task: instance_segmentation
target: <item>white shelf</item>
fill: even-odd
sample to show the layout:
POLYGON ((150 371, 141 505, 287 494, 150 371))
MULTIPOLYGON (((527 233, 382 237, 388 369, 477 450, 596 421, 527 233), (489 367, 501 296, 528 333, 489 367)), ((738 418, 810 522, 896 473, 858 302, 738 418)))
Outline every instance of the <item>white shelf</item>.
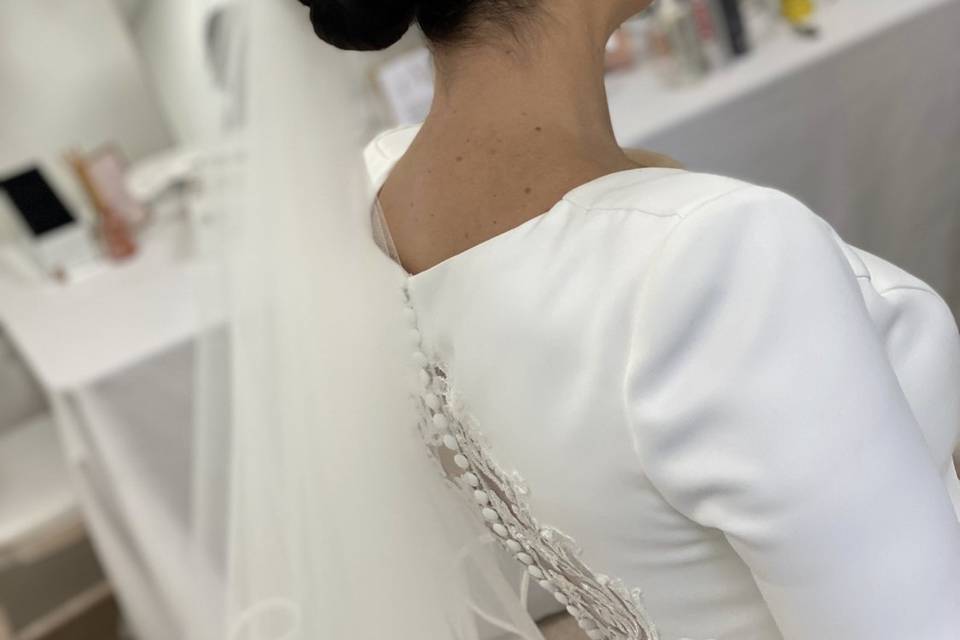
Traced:
POLYGON ((758 46, 753 53, 696 83, 681 87, 667 87, 648 65, 610 77, 607 83, 614 128, 621 143, 627 145, 640 144, 653 135, 680 125, 684 122, 831 56, 939 6, 955 3, 959 0, 837 0, 823 6, 818 13, 818 22, 821 27, 820 37, 813 39, 799 37, 784 25, 758 46))
POLYGON ((34 550, 42 554, 46 541, 56 542, 68 536, 80 527, 80 516, 52 419, 47 415, 41 415, 18 426, 0 433, 0 565, 9 560, 29 560, 34 550))

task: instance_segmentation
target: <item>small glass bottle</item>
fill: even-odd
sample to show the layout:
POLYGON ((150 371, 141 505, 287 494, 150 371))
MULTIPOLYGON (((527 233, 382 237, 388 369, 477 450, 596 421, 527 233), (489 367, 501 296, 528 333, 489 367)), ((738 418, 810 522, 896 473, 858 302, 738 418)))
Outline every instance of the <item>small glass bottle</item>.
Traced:
POLYGON ((676 0, 662 0, 657 13, 658 26, 669 43, 674 62, 671 81, 680 84, 698 79, 708 73, 710 65, 702 47, 695 19, 689 6, 685 3, 681 4, 676 0))
POLYGON ((781 0, 781 11, 783 16, 797 32, 803 35, 815 36, 819 30, 813 22, 813 18, 815 7, 812 0, 781 0))

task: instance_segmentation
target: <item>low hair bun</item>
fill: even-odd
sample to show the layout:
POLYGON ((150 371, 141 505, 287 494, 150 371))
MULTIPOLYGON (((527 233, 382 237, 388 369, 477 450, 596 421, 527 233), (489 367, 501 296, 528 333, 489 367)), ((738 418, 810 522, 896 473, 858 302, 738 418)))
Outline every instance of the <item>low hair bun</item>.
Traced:
POLYGON ((399 40, 409 28, 415 17, 418 0, 299 0, 302 4, 310 8, 310 19, 316 35, 326 42, 338 48, 347 50, 368 51, 385 49, 399 40))

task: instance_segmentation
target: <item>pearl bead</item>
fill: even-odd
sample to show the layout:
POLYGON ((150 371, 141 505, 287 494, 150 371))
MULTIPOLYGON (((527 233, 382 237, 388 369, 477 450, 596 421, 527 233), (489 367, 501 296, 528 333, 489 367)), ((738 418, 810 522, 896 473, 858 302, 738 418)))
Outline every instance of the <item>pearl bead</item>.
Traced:
POLYGON ((413 360, 417 366, 422 367, 426 367, 428 363, 427 357, 420 351, 416 351, 413 355, 413 360))
POLYGON ((553 594, 556 601, 562 605, 568 605, 568 599, 562 592, 556 591, 553 594))
POLYGON ((506 538, 509 534, 509 532, 505 526, 499 523, 494 523, 491 528, 498 536, 502 538, 506 538))
POLYGON ((432 417, 432 421, 435 427, 439 430, 445 430, 449 427, 449 422, 446 416, 441 413, 437 413, 432 417))
POLYGON ((568 605, 566 608, 567 612, 573 617, 578 618, 581 614, 580 609, 573 605, 568 605))
POLYGON ((592 629, 585 632, 590 640, 602 640, 603 636, 603 632, 598 629, 592 629))
POLYGON ((469 486, 474 487, 479 487, 479 480, 477 476, 472 473, 467 472, 462 476, 464 480, 469 486))
POLYGON ((528 566, 528 572, 533 578, 537 579, 541 579, 545 577, 541 569, 534 565, 530 565, 532 566, 528 566))
POLYGON ((530 565, 533 564, 533 558, 529 555, 525 553, 521 552, 516 555, 516 559, 520 562, 526 565, 530 565))
POLYGON ((454 462, 456 466, 462 469, 466 469, 470 466, 469 462, 467 458, 461 454, 457 454, 454 458, 454 462))
POLYGON ((584 617, 579 620, 578 623, 581 628, 586 631, 592 630, 597 628, 596 622, 590 618, 584 617))
POLYGON ((443 442, 445 447, 452 451, 458 450, 458 443, 455 437, 450 434, 448 434, 443 437, 443 442))
POLYGON ((430 384, 431 380, 430 374, 424 369, 419 369, 419 376, 420 382, 423 386, 427 386, 430 384))
POLYGON ((435 394, 431 393, 426 393, 423 397, 425 403, 430 410, 437 411, 440 407, 440 403, 439 399, 435 394))
POLYGON ((487 507, 482 510, 482 514, 484 518, 488 521, 493 522, 499 520, 499 515, 494 509, 487 507))
POLYGON ((489 503, 489 495, 485 492, 481 490, 475 490, 474 493, 474 497, 477 503, 484 505, 489 503))
POLYGON ((505 543, 508 548, 511 552, 518 553, 523 549, 522 545, 514 539, 508 539, 505 543))

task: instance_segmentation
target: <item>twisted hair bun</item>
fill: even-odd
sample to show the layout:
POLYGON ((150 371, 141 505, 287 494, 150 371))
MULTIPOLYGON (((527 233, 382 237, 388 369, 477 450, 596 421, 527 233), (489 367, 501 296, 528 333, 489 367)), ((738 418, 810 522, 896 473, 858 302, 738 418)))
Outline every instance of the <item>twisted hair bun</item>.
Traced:
POLYGON ((310 8, 310 18, 314 31, 322 40, 340 49, 365 51, 385 49, 399 40, 409 28, 417 13, 418 0, 299 0, 302 4, 310 8))

